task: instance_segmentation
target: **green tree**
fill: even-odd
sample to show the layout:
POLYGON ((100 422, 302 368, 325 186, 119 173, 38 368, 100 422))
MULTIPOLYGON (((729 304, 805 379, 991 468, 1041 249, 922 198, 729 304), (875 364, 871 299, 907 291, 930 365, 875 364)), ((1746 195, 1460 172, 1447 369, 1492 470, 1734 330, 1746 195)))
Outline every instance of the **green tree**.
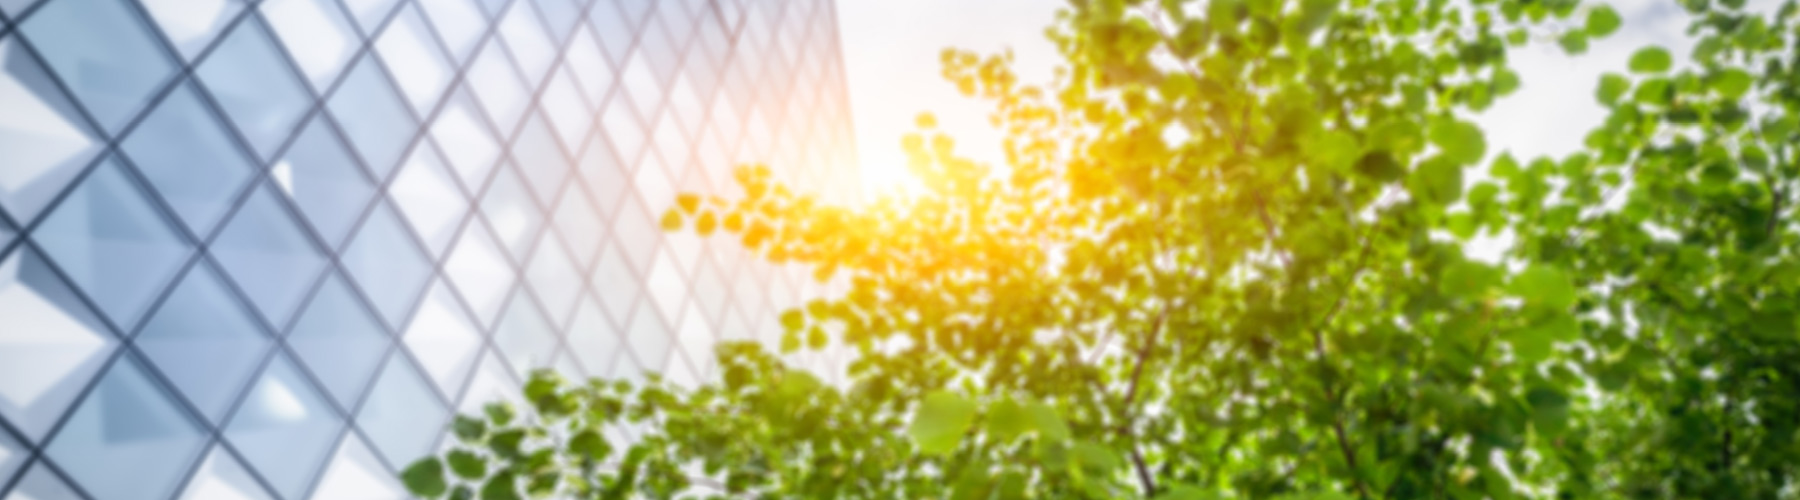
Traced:
POLYGON ((576 497, 959 498, 1798 498, 1800 487, 1800 230, 1786 214, 1800 166, 1800 41, 1791 0, 1774 13, 1745 12, 1742 0, 1682 0, 1699 47, 1679 65, 1665 48, 1647 47, 1630 58, 1631 74, 1604 76, 1595 95, 1612 113, 1577 155, 1524 162, 1488 151, 1483 131, 1467 119, 1522 85, 1505 63, 1510 49, 1548 41, 1574 53, 1623 24, 1612 8, 1570 0, 1214 0, 1209 2, 1073 0, 1049 32, 1068 64, 1051 85, 1022 85, 1010 70, 1010 57, 945 51, 945 75, 966 94, 985 100, 1006 134, 1004 166, 968 161, 926 119, 906 143, 926 192, 855 207, 828 206, 773 181, 766 167, 740 169, 741 197, 684 195, 664 226, 734 236, 761 257, 813 266, 819 279, 846 279, 849 292, 784 314, 784 351, 842 345, 858 353, 841 387, 822 382, 751 343, 719 346, 720 379, 688 390, 662 382, 567 381, 539 372, 524 390, 530 408, 495 407, 455 421, 457 447, 407 468, 404 481, 420 497, 504 499, 553 494, 576 497), (1516 241, 1499 264, 1467 258, 1468 239, 1508 233, 1516 241))

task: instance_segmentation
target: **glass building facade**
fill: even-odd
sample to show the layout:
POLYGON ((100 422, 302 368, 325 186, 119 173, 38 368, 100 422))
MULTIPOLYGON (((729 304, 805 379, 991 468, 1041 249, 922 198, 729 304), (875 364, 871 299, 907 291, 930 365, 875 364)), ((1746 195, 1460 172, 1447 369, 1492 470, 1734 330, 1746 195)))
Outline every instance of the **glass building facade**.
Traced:
MULTIPOLYGON (((680 191, 732 193, 731 165, 767 162, 782 180, 844 203, 858 191, 835 13, 830 0, 0 0, 0 500, 403 499, 394 472, 439 447, 450 416, 515 393, 526 372, 545 366, 573 376, 630 377, 649 369, 686 384, 711 376, 710 344, 722 338, 774 339, 778 312, 824 290, 801 270, 761 264, 731 239, 661 234, 656 220, 680 191)), ((800 362, 828 368, 840 360, 811 354, 800 362)))

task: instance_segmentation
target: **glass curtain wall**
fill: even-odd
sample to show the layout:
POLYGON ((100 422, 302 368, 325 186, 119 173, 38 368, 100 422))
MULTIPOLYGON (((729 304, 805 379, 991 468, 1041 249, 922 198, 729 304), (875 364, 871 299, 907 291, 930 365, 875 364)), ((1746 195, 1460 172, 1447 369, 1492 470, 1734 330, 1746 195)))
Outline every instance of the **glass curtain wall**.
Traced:
MULTIPOLYGON (((844 203, 858 191, 835 14, 830 0, 0 0, 0 500, 325 499, 403 498, 393 472, 438 447, 450 416, 515 393, 528 371, 545 366, 573 376, 629 376, 653 369, 683 384, 711 377, 710 346, 721 338, 776 340, 778 312, 825 290, 800 270, 761 264, 729 239, 660 234, 657 220, 679 191, 732 192, 730 168, 741 162, 768 163, 782 179, 844 203)), ((799 361, 829 370, 842 360, 815 354, 799 361)))

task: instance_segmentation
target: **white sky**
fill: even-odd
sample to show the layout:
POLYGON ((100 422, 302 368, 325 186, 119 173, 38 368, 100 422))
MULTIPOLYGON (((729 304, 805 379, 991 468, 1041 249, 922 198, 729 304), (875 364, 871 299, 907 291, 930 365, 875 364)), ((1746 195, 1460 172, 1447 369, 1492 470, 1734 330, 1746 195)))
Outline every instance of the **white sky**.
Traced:
MULTIPOLYGON (((963 98, 940 75, 939 52, 949 46, 990 53, 1012 48, 1018 58, 1015 68, 1027 82, 1047 82, 1060 57, 1042 33, 1064 0, 837 0, 859 153, 866 189, 881 192, 908 178, 899 138, 912 129, 916 114, 927 110, 937 115, 940 127, 958 140, 958 151, 989 163, 1000 160, 999 134, 987 125, 985 105, 963 98)), ((1671 49, 1678 62, 1685 60, 1692 44, 1680 35, 1686 20, 1673 0, 1614 0, 1610 2, 1627 19, 1622 30, 1605 40, 1591 45, 1587 55, 1571 58, 1548 42, 1512 51, 1512 64, 1524 79, 1522 89, 1477 119, 1489 133, 1490 152, 1509 150, 1522 160, 1545 154, 1562 155, 1579 148, 1586 133, 1605 117, 1592 95, 1601 72, 1623 72, 1630 53, 1644 44, 1659 43, 1671 49)), ((1775 0, 1756 0, 1751 3, 1773 7, 1775 0)))

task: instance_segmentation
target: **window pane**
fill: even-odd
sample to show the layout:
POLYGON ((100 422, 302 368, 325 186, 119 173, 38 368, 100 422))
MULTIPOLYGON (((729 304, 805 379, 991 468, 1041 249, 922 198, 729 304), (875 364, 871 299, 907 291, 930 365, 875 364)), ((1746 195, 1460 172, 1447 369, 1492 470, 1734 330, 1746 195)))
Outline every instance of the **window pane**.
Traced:
POLYGON ((271 174, 280 190, 291 198, 329 246, 335 247, 343 241, 351 225, 362 213, 375 192, 374 187, 359 168, 335 133, 331 131, 322 117, 316 115, 279 162, 273 166, 271 174))
POLYGON ((670 352, 672 343, 671 334, 663 320, 654 308, 640 306, 634 315, 626 333, 627 341, 634 359, 644 369, 652 371, 660 371, 665 364, 670 352))
MULTIPOLYGON (((579 80, 580 88, 589 103, 597 108, 612 85, 613 74, 611 67, 600 50, 599 42, 594 38, 591 29, 582 26, 576 33, 574 39, 569 45, 565 53, 565 59, 575 78, 579 80)), ((607 4, 601 3, 593 7, 594 11, 610 8, 607 4)))
POLYGON ((390 326, 399 327, 419 299, 433 271, 431 263, 415 241, 413 236, 391 207, 384 203, 375 208, 341 256, 342 264, 370 298, 377 310, 390 326))
POLYGON ((13 476, 29 457, 30 450, 26 448, 24 444, 18 442, 12 438, 10 433, 0 432, 0 482, 10 481, 13 476))
POLYGON ((194 478, 190 480, 180 499, 185 500, 272 500, 270 496, 247 471, 242 464, 222 447, 215 446, 204 461, 194 478))
POLYGON ((360 37, 353 31, 336 3, 330 0, 265 0, 261 5, 263 16, 316 89, 322 92, 333 82, 360 42, 360 37))
POLYGON ((196 74, 261 157, 269 158, 290 135, 311 102, 310 95, 297 79, 298 75, 286 64, 261 24, 252 18, 239 24, 196 70, 196 74))
POLYGON ((310 498, 314 500, 357 499, 392 499, 411 498, 398 483, 397 475, 383 467, 380 461, 363 440, 354 434, 346 434, 338 450, 332 457, 322 478, 310 498))
POLYGON ((22 225, 36 218, 50 201, 60 194, 81 170, 88 165, 101 145, 71 101, 53 83, 46 72, 14 37, 0 38, 0 109, 7 110, 0 114, 0 151, 7 151, 0 155, 0 205, 22 225))
POLYGON ((475 363, 482 341, 481 333, 476 329, 443 280, 437 280, 406 331, 404 343, 436 385, 441 393, 451 395, 458 394, 475 363))
POLYGON ((513 168, 503 167, 481 199, 481 210, 501 243, 515 262, 523 262, 543 223, 543 216, 524 184, 518 177, 513 168))
POLYGON ((172 92, 131 134, 122 145, 127 156, 194 233, 200 235, 209 234, 255 171, 253 161, 218 122, 190 85, 183 85, 172 92))
POLYGON ((642 287, 636 272, 632 269, 624 254, 616 244, 606 244, 591 276, 591 283, 608 315, 622 326, 642 292, 642 287))
POLYGON ((663 97, 664 86, 658 81, 650 67, 643 52, 639 51, 633 55, 625 66, 622 77, 622 84, 637 110, 644 111, 648 114, 660 108, 663 97))
POLYGON ((52 68, 104 128, 115 133, 143 108, 153 93, 171 79, 176 69, 144 21, 121 0, 55 0, 36 11, 19 28, 44 57, 48 66, 52 68))
POLYGON ((550 31, 549 32, 557 43, 566 41, 571 32, 580 18, 580 6, 573 0, 537 0, 536 5, 550 31))
POLYGON ((487 26, 487 21, 472 0, 419 0, 419 5, 423 8, 457 65, 468 58, 475 48, 487 26))
POLYGON ((415 7, 407 5, 376 42, 376 50, 391 71, 400 89, 406 96, 414 111, 422 116, 430 112, 450 81, 451 66, 432 37, 430 29, 415 7))
POLYGON ((518 378, 525 379, 531 370, 548 367, 557 346, 556 338, 550 325, 527 294, 521 293, 514 296, 494 335, 494 341, 497 347, 504 355, 518 378))
POLYGON ((596 4, 589 10, 589 20, 605 51, 614 63, 622 62, 630 49, 636 31, 615 2, 603 1, 596 4))
POLYGON ((128 356, 116 362, 50 442, 46 453, 95 500, 160 500, 171 495, 207 440, 206 432, 190 415, 170 401, 166 391, 147 377, 135 358, 128 356))
POLYGON ((500 147, 482 121, 467 92, 459 92, 444 108, 433 125, 431 133, 436 144, 443 148, 443 155, 464 185, 476 190, 485 183, 499 157, 500 147))
POLYGON ((530 98, 529 91, 516 72, 509 57, 496 38, 486 45, 466 72, 469 87, 483 106, 484 110, 503 136, 509 136, 525 110, 530 98))
POLYGON ((646 287, 651 297, 666 318, 678 318, 685 303, 688 292, 686 280, 670 254, 666 252, 659 252, 656 261, 646 277, 646 287))
POLYGON ((553 324, 562 326, 583 284, 582 274, 569 258, 560 239, 551 234, 547 234, 539 244, 532 259, 526 270, 528 280, 553 324))
POLYGON ((466 301, 482 327, 493 324, 505 297, 512 287, 515 277, 513 270, 484 224, 472 222, 466 225, 460 240, 444 264, 444 274, 466 301))
POLYGON ((211 422, 221 422, 235 399, 262 360, 270 342, 255 319, 224 285, 216 271, 209 265, 202 263, 193 267, 137 335, 135 343, 157 369, 211 422))
POLYGON ((304 294, 314 282, 326 262, 319 250, 299 227, 294 219, 269 190, 258 188, 210 245, 210 251, 268 321, 276 325, 285 325, 304 294))
POLYGON ((398 0, 345 0, 345 5, 364 33, 373 32, 392 10, 398 0))
POLYGON ((331 274, 305 308, 286 339, 303 364, 316 376, 327 392, 344 407, 351 408, 363 393, 387 349, 389 339, 374 316, 338 274, 331 274))
POLYGON ((82 500, 81 496, 55 475, 43 462, 39 462, 21 477, 6 500, 82 500))
POLYGON ((658 248, 662 233, 655 223, 650 212, 643 207, 643 203, 634 196, 628 196, 627 200, 622 204, 620 212, 612 227, 616 242, 624 249, 632 266, 641 273, 649 269, 655 250, 658 248))
POLYGON ((286 357, 277 358, 262 375, 223 433, 251 466, 256 469, 281 496, 294 499, 307 487, 322 464, 340 430, 341 418, 286 357))
POLYGON ((446 250, 468 209, 469 203, 451 176, 432 144, 422 142, 403 165, 389 189, 389 194, 416 233, 422 238, 433 260, 446 250))
POLYGON ((577 185, 567 190, 555 210, 553 217, 558 233, 567 244, 576 265, 582 269, 587 269, 592 265, 594 257, 598 251, 603 229, 596 215, 597 211, 590 202, 584 190, 577 185))
POLYGON ((512 148, 514 163, 519 169, 538 200, 553 201, 564 185, 572 169, 562 147, 541 113, 534 113, 524 124, 512 148))
POLYGON ((149 305, 150 300, 172 282, 179 267, 190 255, 190 245, 143 195, 136 184, 126 176, 117 163, 109 160, 96 169, 59 204, 33 234, 33 238, 79 288, 83 290, 114 323, 122 328, 134 326, 149 305))
POLYGON ((603 113, 601 120, 602 126, 620 161, 624 164, 634 164, 646 141, 646 134, 624 93, 615 93, 603 113))
POLYGON ((563 145, 571 152, 580 151, 583 146, 582 140, 589 134, 594 120, 593 108, 588 105, 565 66, 555 72, 543 91, 540 108, 549 119, 563 145))
POLYGON ((582 174, 586 179, 594 197, 594 201, 602 216, 609 219, 617 213, 620 202, 628 192, 630 180, 624 167, 608 140, 601 138, 593 141, 584 152, 580 161, 582 174))
POLYGON ((385 179, 393 170, 418 130, 418 125, 373 57, 364 57, 353 67, 328 104, 331 114, 377 179, 385 179))
POLYGON ((192 61, 232 18, 242 11, 244 4, 243 0, 139 0, 162 31, 174 44, 183 58, 192 61))
POLYGON ((433 391, 431 386, 403 355, 391 356, 374 385, 373 392, 357 415, 357 423, 371 439, 375 448, 390 464, 408 464, 430 452, 433 444, 442 435, 449 416, 448 409, 433 391))
POLYGON ((584 298, 580 302, 566 337, 568 347, 579 363, 583 365, 589 373, 598 376, 610 372, 612 362, 621 347, 621 341, 610 321, 591 298, 584 298))
POLYGON ((28 441, 41 440, 105 362, 116 340, 98 319, 48 267, 42 256, 27 248, 19 248, 0 262, 0 317, 19 328, 0 329, 0 416, 24 434, 28 441))
POLYGON ((527 87, 536 88, 549 69, 555 58, 555 48, 545 34, 545 30, 529 0, 514 1, 506 15, 502 17, 498 27, 499 36, 503 38, 508 49, 513 56, 523 74, 527 87))

